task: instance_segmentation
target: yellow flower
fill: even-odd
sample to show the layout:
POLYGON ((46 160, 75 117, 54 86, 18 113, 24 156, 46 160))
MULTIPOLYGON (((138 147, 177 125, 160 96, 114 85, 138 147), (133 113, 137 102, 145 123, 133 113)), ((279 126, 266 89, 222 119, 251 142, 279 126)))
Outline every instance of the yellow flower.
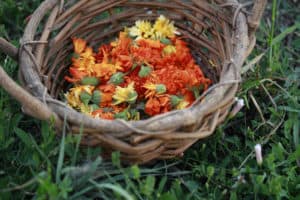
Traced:
POLYGON ((70 89, 69 92, 66 93, 65 96, 69 105, 74 108, 80 108, 82 105, 83 104, 80 99, 80 94, 84 91, 90 94, 92 94, 92 92, 94 88, 94 86, 84 85, 86 86, 78 86, 70 89))
POLYGON ((145 93, 145 98, 148 98, 153 97, 153 96, 162 94, 166 92, 166 88, 165 85, 161 84, 146 83, 143 87, 147 89, 147 91, 145 93))
POLYGON ((183 100, 181 101, 180 101, 176 107, 176 109, 180 110, 186 108, 189 104, 190 103, 184 100, 183 100))
POLYGON ((176 52, 176 47, 172 45, 168 45, 163 49, 163 53, 166 55, 168 55, 176 52))
POLYGON ((113 94, 113 98, 115 101, 114 105, 115 105, 126 102, 129 103, 134 103, 136 101, 137 97, 137 93, 134 88, 134 81, 127 86, 128 87, 123 88, 119 86, 116 87, 116 90, 114 96, 113 94))
POLYGON ((160 16, 156 21, 153 27, 155 33, 156 39, 166 38, 166 37, 170 38, 174 37, 175 33, 177 33, 176 28, 174 25, 174 23, 167 19, 165 16, 161 15, 160 16))
POLYGON ((135 26, 132 27, 128 29, 129 35, 133 37, 137 37, 136 39, 146 38, 144 39, 151 38, 153 36, 153 32, 151 23, 147 21, 142 20, 138 20, 137 22, 136 20, 135 26))

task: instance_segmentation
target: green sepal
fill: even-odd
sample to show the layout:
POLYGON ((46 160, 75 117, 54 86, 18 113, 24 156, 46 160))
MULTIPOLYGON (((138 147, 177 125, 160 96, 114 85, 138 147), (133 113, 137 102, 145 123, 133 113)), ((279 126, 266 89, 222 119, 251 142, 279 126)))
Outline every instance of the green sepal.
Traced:
POLYGON ((94 77, 85 77, 81 80, 81 84, 84 85, 88 85, 97 86, 100 82, 98 78, 94 77))
POLYGON ((195 86, 190 89, 193 93, 195 98, 196 98, 196 99, 200 97, 200 95, 202 92, 204 88, 203 85, 198 86, 200 87, 195 86))
POLYGON ((130 115, 128 111, 128 108, 123 111, 115 114, 114 117, 116 119, 130 120, 129 119, 130 115))
POLYGON ((80 95, 80 99, 84 104, 85 105, 87 106, 92 98, 92 96, 88 93, 86 91, 82 91, 80 95))
POLYGON ((184 98, 175 95, 171 95, 170 99, 171 103, 172 108, 173 107, 176 107, 183 99, 184 98))
POLYGON ((127 102, 130 104, 134 104, 136 102, 138 95, 136 91, 134 91, 129 94, 127 102))
POLYGON ((150 74, 152 70, 151 67, 150 67, 143 65, 142 65, 140 70, 138 74, 138 76, 142 78, 146 77, 150 74))
POLYGON ((100 109, 100 108, 97 104, 94 104, 90 105, 90 106, 93 112, 94 111, 100 109))
POLYGON ((161 37, 160 42, 166 45, 171 45, 172 44, 171 40, 170 40, 166 38, 162 38, 161 37))
POLYGON ((101 103, 101 92, 99 90, 95 90, 93 93, 91 101, 95 104, 98 105, 101 103))
POLYGON ((165 85, 163 84, 157 84, 156 86, 156 90, 157 94, 162 94, 166 92, 167 90, 165 85))
POLYGON ((110 79, 109 82, 110 83, 115 84, 113 85, 118 85, 124 82, 124 75, 125 77, 124 73, 120 72, 116 72, 118 73, 113 74, 110 79))

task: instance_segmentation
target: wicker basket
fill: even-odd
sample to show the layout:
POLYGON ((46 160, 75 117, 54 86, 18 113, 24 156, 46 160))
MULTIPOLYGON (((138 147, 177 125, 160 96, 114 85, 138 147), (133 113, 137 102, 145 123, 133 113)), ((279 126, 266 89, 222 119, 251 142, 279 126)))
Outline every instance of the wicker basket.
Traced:
POLYGON ((112 151, 120 151, 122 160, 133 163, 143 163, 156 159, 167 159, 182 155, 185 150, 198 140, 209 136, 213 133, 217 125, 224 121, 234 102, 240 79, 240 72, 244 61, 251 51, 255 44, 255 33, 267 1, 261 0, 241 4, 234 0, 145 0, 141 1, 129 0, 68 0, 45 0, 32 15, 21 40, 20 49, 16 48, 0 37, 0 49, 7 54, 18 61, 20 68, 19 78, 23 88, 19 87, 0 67, 0 83, 8 92, 22 104, 24 112, 36 118, 43 120, 55 119, 56 126, 61 129, 66 118, 70 134, 78 134, 82 125, 84 129, 81 145, 100 146, 108 153, 112 151), (163 14, 174 21, 179 31, 188 43, 197 62, 206 68, 202 70, 215 83, 190 108, 178 111, 174 111, 144 120, 137 121, 107 120, 95 119, 77 112, 58 99, 67 84, 63 79, 67 72, 72 45, 71 36, 82 37, 95 47, 116 37, 117 33, 126 26, 130 26, 138 19, 154 20, 159 14, 163 14), (253 4, 252 10, 246 9, 253 4))

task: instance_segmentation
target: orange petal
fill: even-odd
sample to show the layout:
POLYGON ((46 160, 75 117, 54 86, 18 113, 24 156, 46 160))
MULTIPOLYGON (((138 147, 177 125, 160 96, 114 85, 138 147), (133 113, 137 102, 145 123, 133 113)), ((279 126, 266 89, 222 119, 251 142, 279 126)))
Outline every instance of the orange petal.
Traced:
POLYGON ((75 53, 79 54, 83 52, 85 50, 87 43, 86 41, 80 38, 78 38, 74 37, 73 39, 72 37, 74 48, 75 53))

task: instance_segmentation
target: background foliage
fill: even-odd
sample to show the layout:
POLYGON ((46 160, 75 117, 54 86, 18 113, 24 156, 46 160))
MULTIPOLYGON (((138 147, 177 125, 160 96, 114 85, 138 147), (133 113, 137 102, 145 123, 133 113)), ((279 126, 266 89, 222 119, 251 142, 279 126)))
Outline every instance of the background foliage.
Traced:
MULTIPOLYGON (((298 1, 289 1, 271 0, 268 5, 267 11, 257 34, 257 44, 256 48, 248 60, 244 69, 243 82, 238 96, 246 101, 246 106, 238 115, 231 119, 218 128, 213 136, 198 143, 188 150, 182 160, 160 161, 147 166, 121 166, 118 153, 112 154, 112 163, 102 161, 98 156, 102 149, 79 148, 78 144, 80 137, 72 137, 63 132, 61 138, 56 137, 51 124, 38 121, 22 114, 20 104, 15 101, 4 91, 0 88, 0 199, 92 199, 96 198, 105 199, 158 199, 165 200, 190 199, 300 199, 300 153, 299 136, 300 108, 299 101, 300 93, 299 89, 300 71, 300 18, 298 1), (264 161, 260 167, 256 162, 254 152, 254 144, 262 144, 264 161)), ((2 0, 0 4, 0 35, 18 45, 18 40, 21 36, 28 16, 40 4, 41 0, 22 1, 8 0, 2 0)), ((14 61, 0 53, 0 63, 12 77, 16 77, 18 66, 14 61)))

